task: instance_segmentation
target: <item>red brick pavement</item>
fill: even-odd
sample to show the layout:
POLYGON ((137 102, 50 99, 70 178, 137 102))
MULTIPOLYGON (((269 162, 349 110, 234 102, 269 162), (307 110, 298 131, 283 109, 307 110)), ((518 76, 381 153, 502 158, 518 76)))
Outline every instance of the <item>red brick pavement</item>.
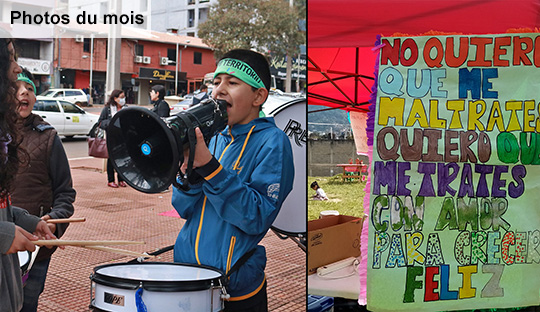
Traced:
MULTIPOLYGON (((89 158, 70 160, 74 185, 77 192, 74 217, 86 217, 86 222, 71 224, 63 238, 71 240, 118 240, 145 241, 146 245, 117 246, 121 248, 141 252, 151 252, 173 244, 184 221, 178 218, 160 216, 159 213, 173 209, 170 203, 172 192, 157 194, 147 194, 139 192, 129 187, 114 189, 106 186, 106 173, 102 173, 103 163, 101 159, 89 158)), ((95 267, 101 264, 126 262, 134 258, 106 252, 68 246, 63 250, 59 250, 53 255, 44 292, 40 298, 38 311, 49 312, 66 312, 89 311, 91 285, 89 277, 95 267)), ((268 282, 269 311, 294 312, 306 310, 306 254, 291 239, 283 240, 270 231, 261 242, 267 249, 268 261, 266 271, 268 282)), ((172 252, 165 252, 155 261, 172 262, 172 252)))

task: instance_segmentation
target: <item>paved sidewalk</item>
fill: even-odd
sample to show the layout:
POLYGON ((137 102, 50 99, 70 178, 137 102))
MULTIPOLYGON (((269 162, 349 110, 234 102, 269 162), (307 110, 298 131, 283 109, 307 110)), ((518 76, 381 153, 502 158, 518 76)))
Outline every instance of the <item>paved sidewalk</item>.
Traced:
MULTIPOLYGON (((74 185, 77 192, 74 217, 86 217, 86 222, 71 224, 63 238, 70 240, 118 240, 145 241, 147 245, 113 246, 120 248, 140 252, 151 252, 173 244, 185 220, 158 214, 173 209, 170 203, 172 192, 157 194, 145 194, 129 187, 114 189, 106 186, 107 179, 103 169, 103 159, 85 158, 70 160, 74 185)), ((78 247, 66 247, 66 250, 59 250, 53 255, 44 292, 40 298, 38 311, 49 312, 57 311, 62 312, 89 311, 91 285, 89 277, 98 265, 110 263, 124 263, 134 258, 101 251, 91 250, 78 247)), ((269 311, 287 311, 294 312, 306 310, 306 254, 291 239, 283 240, 270 231, 261 242, 267 249, 268 260, 266 270, 268 281, 269 311)), ((154 261, 172 262, 172 251, 163 254, 154 261)))

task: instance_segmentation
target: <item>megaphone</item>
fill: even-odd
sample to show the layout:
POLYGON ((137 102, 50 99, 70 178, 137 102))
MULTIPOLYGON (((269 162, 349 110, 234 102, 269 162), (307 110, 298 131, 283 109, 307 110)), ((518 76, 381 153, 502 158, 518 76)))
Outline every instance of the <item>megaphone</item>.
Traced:
POLYGON ((190 146, 190 136, 193 144, 195 127, 199 127, 206 141, 221 131, 226 127, 228 119, 226 101, 209 98, 188 109, 170 117, 162 119, 150 110, 139 107, 127 107, 117 112, 111 120, 107 129, 107 146, 110 160, 118 173, 127 184, 139 191, 147 193, 159 193, 168 188, 175 180, 179 170, 179 166, 183 159, 183 151, 190 146))

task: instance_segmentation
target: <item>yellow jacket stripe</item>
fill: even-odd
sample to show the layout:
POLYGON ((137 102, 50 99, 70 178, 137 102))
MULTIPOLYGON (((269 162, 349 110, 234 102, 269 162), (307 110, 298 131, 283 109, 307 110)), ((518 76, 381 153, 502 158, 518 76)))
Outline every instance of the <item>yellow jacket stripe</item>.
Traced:
POLYGON ((259 286, 259 287, 252 292, 242 296, 236 297, 232 297, 227 300, 231 301, 239 301, 247 299, 252 297, 258 293, 262 288, 266 280, 266 275, 263 279, 262 283, 259 286))
POLYGON ((195 254, 197 261, 198 264, 201 265, 200 258, 199 260, 198 250, 200 238, 205 210, 206 203, 207 199, 207 197, 205 196, 202 208, 201 216, 197 233, 195 245, 195 254))
POLYGON ((256 125, 252 126, 252 127, 247 135, 243 145, 242 149, 236 162, 233 168, 233 170, 236 170, 238 167, 238 165, 242 156, 248 141, 252 132, 255 127, 255 126, 256 125))
POLYGON ((232 138, 231 141, 224 149, 218 160, 220 163, 221 161, 221 160, 225 153, 229 147, 234 141, 234 136, 233 138, 231 131, 230 133, 230 128, 229 130, 229 134, 231 137, 232 138))
POLYGON ((218 168, 213 172, 209 175, 203 178, 206 180, 210 180, 211 179, 220 172, 223 168, 221 164, 220 164, 218 168))
POLYGON ((232 258, 235 244, 236 240, 236 237, 234 236, 231 237, 230 245, 228 253, 226 269, 226 274, 228 273, 231 267, 232 258))

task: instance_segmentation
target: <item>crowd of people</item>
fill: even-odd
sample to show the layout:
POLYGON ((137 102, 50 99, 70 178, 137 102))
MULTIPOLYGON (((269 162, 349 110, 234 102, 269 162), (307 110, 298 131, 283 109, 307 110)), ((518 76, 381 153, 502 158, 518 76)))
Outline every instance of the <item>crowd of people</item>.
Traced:
MULTIPOLYGON (((194 129, 197 142, 194 153, 186 150, 180 169, 183 173, 192 172, 188 179, 178 179, 178 185, 188 186, 173 189, 172 204, 186 222, 178 235, 174 250, 174 261, 214 267, 222 271, 228 278, 227 291, 231 297, 225 301, 225 311, 268 311, 265 273, 266 257, 265 248, 259 244, 276 217, 283 202, 292 189, 294 174, 292 151, 288 137, 276 125, 272 117, 259 118, 259 113, 269 94, 270 84, 269 63, 263 55, 249 50, 234 50, 225 54, 218 64, 214 77, 213 97, 228 102, 228 127, 210 140, 208 145, 199 128, 194 129), (187 168, 190 153, 192 158, 192 168, 187 168)), ((35 241, 41 239, 57 239, 65 233, 68 224, 47 223, 49 219, 69 218, 74 212, 75 191, 66 154, 55 129, 32 111, 36 98, 36 89, 32 74, 18 65, 13 41, 7 34, 0 41, 0 161, 4 162, 0 169, 0 267, 0 311, 37 311, 39 295, 43 292, 49 265, 54 248, 41 248, 23 285, 17 251, 36 251, 35 241)), ((125 106, 125 93, 121 90, 113 90, 98 120, 99 128, 106 130, 111 118, 125 106)), ((168 105, 164 100, 165 90, 161 85, 152 86, 150 96, 154 104, 152 111, 161 117, 168 117, 170 112, 168 105)), ((109 158, 107 168, 108 186, 114 188, 127 186, 120 175, 115 179, 114 169, 109 158)), ((201 100, 209 96, 204 89, 201 100)))

